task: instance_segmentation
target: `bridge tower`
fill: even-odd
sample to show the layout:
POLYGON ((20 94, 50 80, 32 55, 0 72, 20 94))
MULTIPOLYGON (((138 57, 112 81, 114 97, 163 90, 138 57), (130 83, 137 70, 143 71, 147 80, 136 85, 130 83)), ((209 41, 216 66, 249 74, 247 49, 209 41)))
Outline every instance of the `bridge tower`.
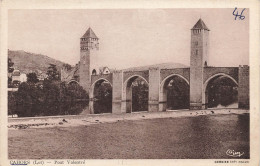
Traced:
POLYGON ((97 56, 97 51, 99 48, 99 39, 95 34, 91 28, 89 28, 86 32, 80 39, 80 58, 79 77, 80 75, 79 82, 80 84, 88 93, 91 85, 91 69, 92 71, 94 67, 93 67, 96 62, 95 60, 97 56))
POLYGON ((195 24, 191 30, 191 44, 190 65, 190 109, 205 109, 205 105, 202 100, 204 94, 203 93, 203 79, 204 67, 207 67, 208 63, 208 57, 209 37, 209 31, 210 31, 206 25, 202 20, 203 19, 199 19, 196 24, 195 24))

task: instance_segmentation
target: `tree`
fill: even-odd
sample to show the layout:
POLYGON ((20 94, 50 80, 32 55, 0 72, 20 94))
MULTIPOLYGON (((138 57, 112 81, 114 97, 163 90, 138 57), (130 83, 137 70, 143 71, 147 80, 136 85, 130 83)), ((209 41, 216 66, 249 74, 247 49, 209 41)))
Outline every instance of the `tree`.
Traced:
POLYGON ((148 85, 145 81, 140 78, 137 78, 132 84, 132 110, 133 112, 144 111, 148 110, 148 85))
POLYGON ((111 113, 112 111, 112 89, 111 85, 107 82, 98 82, 95 86, 94 90, 94 94, 95 98, 94 105, 95 114, 104 113, 111 113))
POLYGON ((208 84, 207 91, 208 89, 208 108, 217 107, 219 104, 226 107, 227 106, 238 101, 238 96, 237 85, 230 79, 226 77, 220 77, 210 81, 208 84))
POLYGON ((32 99, 31 95, 32 91, 31 86, 24 82, 20 84, 16 95, 16 103, 17 105, 15 113, 20 117, 22 117, 31 116, 32 104, 32 99))
POLYGON ((85 100, 88 99, 88 95, 86 91, 84 90, 82 86, 81 86, 77 83, 73 83, 73 82, 71 83, 66 86, 67 94, 68 95, 75 98, 74 99, 74 100, 79 99, 85 100))
POLYGON ((44 115, 50 116, 51 115, 59 115, 60 113, 59 114, 60 96, 60 88, 59 84, 56 84, 56 82, 52 82, 51 80, 44 80, 43 84, 44 98, 43 96, 44 104, 44 115))
POLYGON ((55 64, 50 64, 50 66, 48 68, 47 75, 48 75, 47 79, 51 81, 59 80, 60 78, 60 73, 59 73, 55 64))
POLYGON ((14 70, 13 66, 14 64, 11 59, 12 58, 8 58, 8 87, 11 87, 12 79, 11 74, 14 70))
POLYGON ((27 75, 27 82, 30 83, 35 83, 39 82, 39 78, 38 80, 36 73, 30 73, 28 74, 27 75))
POLYGON ((14 64, 11 59, 12 58, 8 58, 8 73, 12 73, 14 70, 13 66, 14 64))
POLYGON ((68 115, 66 114, 75 115, 80 114, 86 106, 87 104, 86 100, 88 99, 88 95, 86 91, 80 85, 76 84, 70 84, 68 85, 64 82, 57 81, 53 81, 46 79, 43 83, 42 87, 38 86, 34 84, 28 82, 24 82, 19 85, 18 91, 8 94, 8 111, 9 115, 16 114, 20 117, 40 116, 61 115, 68 115))
POLYGON ((177 76, 173 76, 175 77, 172 77, 168 84, 166 85, 167 95, 167 109, 185 109, 189 108, 189 93, 190 93, 189 89, 189 85, 181 78, 177 76))
POLYGON ((68 64, 63 64, 63 66, 66 70, 70 71, 72 68, 72 66, 68 64))
POLYGON ((15 114, 16 108, 16 102, 15 93, 17 92, 8 91, 8 115, 12 115, 15 114))
POLYGON ((88 95, 86 91, 84 90, 82 86, 81 86, 77 83, 73 82, 69 84, 62 82, 60 85, 60 89, 61 93, 60 98, 61 96, 60 112, 61 114, 70 115, 76 115, 81 113, 88 103, 88 102, 85 101, 88 99, 88 95))

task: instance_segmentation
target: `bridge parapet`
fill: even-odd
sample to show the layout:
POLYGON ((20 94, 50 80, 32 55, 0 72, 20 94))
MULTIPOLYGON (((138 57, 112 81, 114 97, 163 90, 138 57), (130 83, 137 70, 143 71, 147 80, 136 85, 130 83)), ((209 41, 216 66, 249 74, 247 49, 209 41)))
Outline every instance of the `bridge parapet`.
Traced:
POLYGON ((204 72, 203 81, 204 83, 209 79, 215 76, 216 75, 220 74, 224 74, 229 76, 231 77, 238 82, 238 67, 204 67, 204 72))
POLYGON ((166 78, 169 76, 174 74, 179 75, 183 77, 189 82, 190 80, 190 68, 175 68, 173 69, 161 69, 160 72, 160 82, 161 82, 166 78))
POLYGON ((109 81, 111 84, 112 86, 113 81, 112 77, 112 73, 108 74, 104 74, 96 75, 91 75, 91 85, 97 81, 98 80, 103 79, 109 81))
POLYGON ((123 71, 123 82, 124 82, 130 78, 130 77, 135 76, 139 76, 143 77, 149 84, 149 70, 144 70, 142 71, 123 71))

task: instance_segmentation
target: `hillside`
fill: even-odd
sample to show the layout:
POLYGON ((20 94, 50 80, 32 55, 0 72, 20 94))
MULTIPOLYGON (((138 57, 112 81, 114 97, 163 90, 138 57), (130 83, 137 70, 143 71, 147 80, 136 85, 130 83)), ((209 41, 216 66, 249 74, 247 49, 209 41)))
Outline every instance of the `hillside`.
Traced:
POLYGON ((64 63, 60 61, 53 59, 45 55, 37 54, 26 52, 21 50, 17 51, 8 50, 8 58, 11 58, 12 62, 14 62, 14 67, 15 69, 19 69, 21 72, 26 73, 26 74, 31 72, 42 73, 46 73, 50 64, 54 64, 56 65, 58 70, 60 70, 64 63))
MULTIPOLYGON (((20 50, 15 51, 9 50, 8 51, 8 57, 11 58, 12 62, 14 62, 14 68, 19 70, 24 73, 36 72, 37 73, 46 73, 48 69, 50 63, 56 65, 58 70, 62 69, 61 68, 65 63, 62 62, 49 57, 45 55, 31 53, 20 50)), ((141 66, 124 69, 122 70, 125 71, 132 71, 149 70, 149 68, 158 67, 161 69, 183 68, 189 67, 188 66, 178 63, 163 63, 161 64, 157 64, 145 66, 141 66)))
POLYGON ((149 70, 149 68, 155 68, 166 69, 181 68, 185 68, 189 67, 183 64, 177 63, 162 63, 160 64, 149 65, 145 66, 133 67, 125 69, 122 70, 125 71, 138 71, 145 70, 149 70))

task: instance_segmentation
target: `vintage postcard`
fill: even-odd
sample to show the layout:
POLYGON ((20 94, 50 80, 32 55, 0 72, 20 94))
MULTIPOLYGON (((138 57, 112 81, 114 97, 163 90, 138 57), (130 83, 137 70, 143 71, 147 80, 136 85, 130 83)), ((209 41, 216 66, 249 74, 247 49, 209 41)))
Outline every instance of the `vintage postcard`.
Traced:
POLYGON ((238 165, 259 165, 259 12, 259 1, 231 1, 227 2, 213 1, 178 1, 174 2, 168 1, 133 1, 96 2, 84 1, 7 1, 1 1, 1 151, 0 166, 16 165, 36 166, 40 165, 53 166, 66 165, 70 166, 115 165, 238 165))

